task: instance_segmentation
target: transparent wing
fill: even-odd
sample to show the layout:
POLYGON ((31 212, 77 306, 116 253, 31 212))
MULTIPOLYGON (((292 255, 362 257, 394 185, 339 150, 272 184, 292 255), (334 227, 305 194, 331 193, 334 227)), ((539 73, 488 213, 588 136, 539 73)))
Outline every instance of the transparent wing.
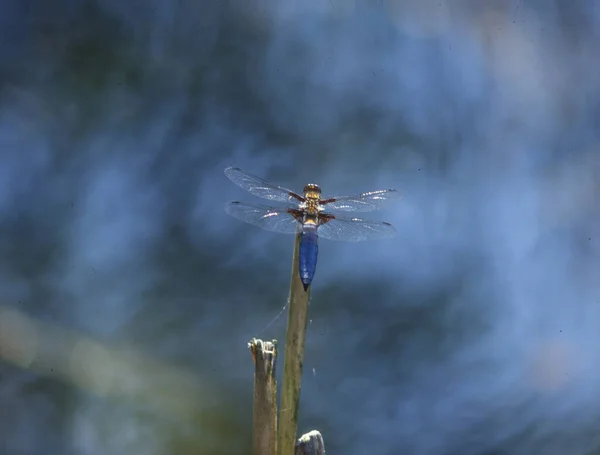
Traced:
POLYGON ((396 230, 390 223, 384 222, 374 221, 357 218, 350 218, 340 217, 329 214, 322 214, 326 217, 330 217, 329 221, 319 225, 318 230, 318 235, 323 238, 333 240, 355 242, 359 241, 391 238, 395 236, 396 230))
POLYGON ((229 167, 224 170, 226 176, 237 185, 256 196, 273 201, 283 202, 300 201, 304 201, 304 198, 286 188, 271 184, 260 178, 247 173, 236 167, 229 167))
POLYGON ((267 230, 280 233, 292 234, 296 233, 298 223, 292 214, 286 209, 278 209, 271 207, 260 205, 248 204, 240 202, 231 202, 225 207, 225 211, 230 215, 241 220, 267 230))
POLYGON ((344 196, 328 198, 321 200, 321 204, 326 206, 327 210, 333 210, 353 212, 367 212, 376 210, 380 208, 389 200, 400 198, 400 194, 394 189, 387 189, 363 193, 355 196, 344 196))

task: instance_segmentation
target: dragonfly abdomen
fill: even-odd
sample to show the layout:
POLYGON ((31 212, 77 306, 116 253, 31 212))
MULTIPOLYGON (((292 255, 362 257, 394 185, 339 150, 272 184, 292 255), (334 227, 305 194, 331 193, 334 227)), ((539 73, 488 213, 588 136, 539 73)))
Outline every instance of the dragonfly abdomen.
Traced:
POLYGON ((303 224, 302 229, 299 250, 299 269, 300 275, 305 291, 307 290, 313 279, 315 274, 318 252, 318 242, 317 225, 313 224, 303 224))

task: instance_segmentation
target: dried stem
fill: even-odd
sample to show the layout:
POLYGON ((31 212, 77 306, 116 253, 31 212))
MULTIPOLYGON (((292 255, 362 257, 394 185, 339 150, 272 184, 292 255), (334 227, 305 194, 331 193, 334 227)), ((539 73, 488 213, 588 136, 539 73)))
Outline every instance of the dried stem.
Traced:
POLYGON ((275 455, 277 446, 277 394, 275 372, 277 352, 276 341, 266 342, 253 338, 248 344, 254 360, 255 365, 254 386, 253 429, 253 455, 275 455))
POLYGON ((279 418, 278 439, 278 455, 294 455, 296 443, 297 418, 300 394, 303 363, 310 291, 310 286, 306 292, 301 281, 298 268, 299 256, 300 234, 297 232, 293 257, 291 282, 289 300, 289 312, 286 336, 283 381, 279 418))

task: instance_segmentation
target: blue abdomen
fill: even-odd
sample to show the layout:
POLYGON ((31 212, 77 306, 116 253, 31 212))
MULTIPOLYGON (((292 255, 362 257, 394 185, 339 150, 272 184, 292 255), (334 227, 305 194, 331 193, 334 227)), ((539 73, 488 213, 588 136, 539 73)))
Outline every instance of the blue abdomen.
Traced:
POLYGON ((317 226, 308 224, 310 225, 303 225, 302 230, 299 249, 299 269, 301 280, 306 291, 313 279, 316 269, 317 258, 318 254, 318 243, 317 226))

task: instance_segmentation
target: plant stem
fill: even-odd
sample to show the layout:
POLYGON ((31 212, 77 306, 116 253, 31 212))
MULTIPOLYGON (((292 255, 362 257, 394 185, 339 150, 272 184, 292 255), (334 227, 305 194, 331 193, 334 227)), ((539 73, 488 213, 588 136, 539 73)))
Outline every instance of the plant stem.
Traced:
POLYGON ((289 310, 285 349, 283 382, 279 416, 278 443, 278 455, 294 455, 296 442, 297 421, 303 364, 310 291, 310 287, 305 291, 299 275, 299 248, 301 235, 297 232, 295 243, 289 299, 289 310))

